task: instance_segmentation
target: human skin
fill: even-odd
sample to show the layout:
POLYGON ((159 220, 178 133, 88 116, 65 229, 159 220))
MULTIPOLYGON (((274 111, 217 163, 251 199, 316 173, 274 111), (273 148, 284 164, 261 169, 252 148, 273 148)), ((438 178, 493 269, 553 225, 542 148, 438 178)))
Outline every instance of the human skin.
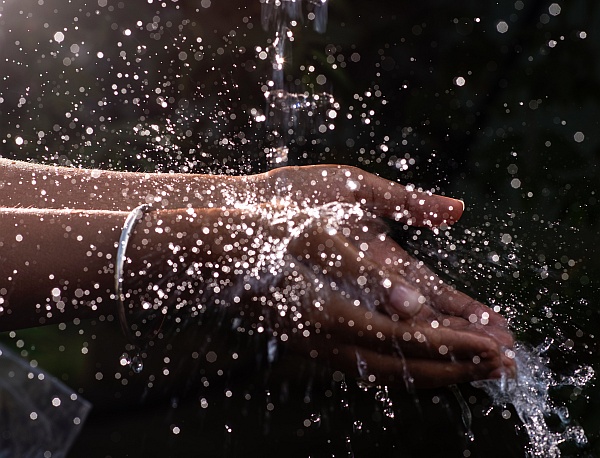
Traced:
MULTIPOLYGON (((0 267, 0 294, 3 299, 0 327, 4 330, 115 313, 113 298, 114 273, 113 262, 121 227, 128 212, 113 211, 119 207, 128 209, 149 200, 172 209, 153 211, 135 230, 128 253, 133 261, 154 258, 163 264, 175 254, 168 244, 179 246, 186 252, 185 262, 200 265, 233 264, 244 256, 245 243, 240 244, 237 252, 219 253, 214 247, 193 251, 199 226, 216 228, 212 238, 218 240, 231 235, 233 227, 250 224, 273 236, 284 229, 268 224, 249 208, 222 208, 235 195, 234 203, 245 202, 249 182, 257 188, 263 206, 275 196, 315 206, 332 201, 356 203, 378 214, 413 224, 435 226, 456 222, 463 210, 460 201, 412 191, 350 167, 324 166, 280 170, 247 178, 227 178, 224 182, 210 176, 132 174, 9 164, 3 159, 2 181, 12 185, 0 188, 0 199, 8 205, 0 213, 0 220, 3 263, 0 267), (198 191, 191 200, 189 189, 215 188, 209 196, 198 191), (86 205, 91 210, 72 210, 86 205), (223 197, 219 187, 230 193, 223 197), (27 189, 23 195, 15 189, 27 189), (155 231, 159 226, 170 230, 155 231)), ((327 286, 318 295, 308 287, 304 303, 297 304, 310 323, 319 325, 308 337, 293 332, 296 327, 282 319, 279 323, 289 337, 289 347, 302 356, 318 360, 350 373, 356 372, 356 354, 365 360, 369 373, 379 381, 404 380, 408 372, 418 386, 435 386, 513 373, 515 364, 503 352, 513 342, 503 319, 492 310, 447 286, 384 235, 368 242, 365 250, 363 238, 355 233, 331 235, 318 219, 290 246, 287 255, 303 261, 292 274, 280 276, 278 287, 285 292, 288 283, 311 275, 307 268, 324 273, 326 278, 346 278, 351 281, 366 273, 371 287, 379 291, 381 300, 374 310, 355 306, 355 299, 327 286), (328 246, 328 253, 343 253, 341 266, 332 270, 315 247, 328 246), (322 297, 328 299, 321 309, 308 306, 322 297), (387 279, 392 285, 382 286, 387 279)), ((268 316, 271 310, 254 309, 258 316, 268 316)), ((268 292, 257 290, 253 297, 265 296, 268 292)), ((145 267, 132 265, 131 272, 145 267)), ((244 307, 258 306, 250 300, 244 307)), ((161 272, 149 270, 151 277, 161 272)))
POLYGON ((18 208, 77 209, 127 211, 143 203, 152 205, 156 208, 184 208, 188 206, 206 208, 233 207, 241 203, 258 204, 269 201, 275 196, 284 197, 311 205, 319 205, 329 202, 357 203, 382 216, 389 216, 417 225, 438 226, 442 224, 451 224, 459 219, 463 210, 463 203, 458 200, 413 190, 350 166, 330 165, 280 168, 266 173, 247 176, 230 176, 195 174, 119 172, 33 164, 0 158, 0 206, 18 208))

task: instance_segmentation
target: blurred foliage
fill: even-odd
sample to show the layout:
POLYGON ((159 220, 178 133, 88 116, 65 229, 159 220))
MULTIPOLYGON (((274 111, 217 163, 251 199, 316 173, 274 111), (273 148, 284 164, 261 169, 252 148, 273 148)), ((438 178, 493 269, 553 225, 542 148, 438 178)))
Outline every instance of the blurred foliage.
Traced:
MULTIPOLYGON (((332 128, 321 134, 315 127, 296 133, 290 146, 291 164, 329 162, 354 164, 372 172, 465 199, 469 208, 458 230, 482 226, 489 242, 510 234, 514 244, 502 249, 521 252, 520 275, 514 276, 515 269, 488 276, 486 281, 452 273, 454 266, 441 263, 433 255, 428 258, 455 281, 489 302, 500 289, 518 298, 522 338, 537 344, 557 328, 574 341, 575 353, 553 353, 557 365, 590 364, 599 369, 597 345, 599 264, 596 247, 600 224, 598 196, 600 131, 596 114, 600 104, 600 4, 589 0, 492 2, 488 1, 359 2, 355 0, 331 0, 327 32, 319 35, 309 27, 296 26, 286 65, 286 83, 291 91, 331 92, 340 106, 332 128), (542 282, 538 272, 545 267, 550 275, 542 282), (545 306, 551 306, 556 313, 548 318, 545 306)), ((268 109, 263 94, 272 71, 270 62, 259 57, 273 35, 260 27, 260 1, 122 1, 4 0, 0 2, 0 156, 32 161, 137 170, 249 173, 265 170, 266 127, 258 117, 268 109)), ((592 442, 589 453, 600 453, 597 412, 600 396, 597 389, 588 389, 572 407, 576 420, 585 425, 592 442)), ((63 372, 64 359, 56 364, 49 362, 63 372)), ((473 255, 473 265, 484 261, 473 255)))

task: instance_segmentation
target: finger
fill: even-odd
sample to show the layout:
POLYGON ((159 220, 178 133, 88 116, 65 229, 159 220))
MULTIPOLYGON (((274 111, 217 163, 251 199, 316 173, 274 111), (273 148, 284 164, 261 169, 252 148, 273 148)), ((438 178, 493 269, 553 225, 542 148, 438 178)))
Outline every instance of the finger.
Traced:
POLYGON ((308 357, 325 362, 332 369, 341 371, 348 375, 372 384, 386 384, 400 387, 413 388, 431 388, 478 380, 499 378, 504 370, 509 375, 513 373, 510 368, 504 368, 501 359, 485 360, 472 359, 463 361, 435 360, 405 357, 398 354, 393 355, 381 354, 370 349, 353 345, 324 346, 316 339, 315 344, 308 357))
POLYGON ((432 293, 432 297, 437 309, 445 313, 463 317, 474 323, 480 323, 484 325, 507 327, 507 322, 505 318, 487 306, 479 302, 462 292, 446 284, 440 284, 432 293))
POLYGON ((443 313, 460 317, 468 321, 474 327, 486 333, 496 339, 501 345, 511 348, 514 344, 514 338, 509 329, 507 321, 504 317, 490 308, 467 295, 446 284, 441 284, 429 293, 424 293, 429 298, 436 309, 443 313))
MULTIPOLYGON (((411 360, 407 362, 407 369, 414 380, 415 386, 422 388, 432 388, 459 383, 472 382, 472 381, 501 378, 502 373, 502 366, 498 365, 495 361, 485 361, 477 364, 473 362, 465 361, 452 361, 448 362, 444 361, 426 360, 411 360)), ((507 369, 507 374, 512 372, 507 369)))
POLYGON ((371 311, 348 303, 338 295, 331 295, 328 299, 325 313, 315 319, 320 320, 320 333, 326 335, 334 342, 350 343, 375 349, 384 353, 392 354, 401 349, 406 356, 440 359, 470 359, 475 356, 483 360, 500 357, 502 352, 498 342, 484 334, 465 329, 454 329, 442 323, 417 320, 404 321, 400 320, 393 321, 390 317, 376 311, 371 311))
POLYGON ((459 220, 464 210, 464 203, 459 200, 415 190, 412 186, 406 186, 363 172, 357 174, 358 184, 354 193, 356 200, 374 211, 376 214, 420 226, 431 226, 435 227, 445 224, 451 224, 459 220))
MULTIPOLYGON (((432 308, 438 311, 448 319, 452 316, 460 317, 475 326, 482 329, 505 346, 512 347, 514 343, 514 339, 508 328, 506 319, 489 307, 473 299, 467 295, 446 284, 427 266, 422 262, 411 257, 395 242, 390 238, 383 235, 372 240, 370 244, 368 253, 370 257, 386 266, 391 266, 410 279, 409 283, 419 285, 420 291, 428 300, 431 304, 432 308)), ((424 307, 419 314, 422 315, 425 311, 424 307)))
POLYGON ((350 201, 357 202, 373 211, 378 215, 420 226, 430 226, 437 227, 443 224, 452 224, 460 218, 464 209, 463 201, 416 190, 412 187, 406 187, 350 166, 332 165, 320 165, 277 169, 266 174, 267 181, 274 180, 275 188, 288 190, 292 195, 315 205, 333 201, 350 201))

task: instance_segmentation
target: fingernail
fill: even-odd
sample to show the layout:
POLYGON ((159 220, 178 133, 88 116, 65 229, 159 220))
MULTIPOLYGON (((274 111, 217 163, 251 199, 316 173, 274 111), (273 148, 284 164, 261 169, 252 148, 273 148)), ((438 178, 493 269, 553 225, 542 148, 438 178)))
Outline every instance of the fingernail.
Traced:
POLYGON ((426 299, 417 291, 403 284, 394 285, 390 294, 390 302, 395 311, 404 316, 412 316, 418 313, 426 299))
MULTIPOLYGON (((460 217, 464 211, 465 207, 465 205, 464 201, 457 199, 452 199, 452 203, 448 208, 450 215, 454 215, 457 210, 461 213, 457 216, 460 217)), ((455 219, 453 216, 451 219, 453 222, 455 219)))

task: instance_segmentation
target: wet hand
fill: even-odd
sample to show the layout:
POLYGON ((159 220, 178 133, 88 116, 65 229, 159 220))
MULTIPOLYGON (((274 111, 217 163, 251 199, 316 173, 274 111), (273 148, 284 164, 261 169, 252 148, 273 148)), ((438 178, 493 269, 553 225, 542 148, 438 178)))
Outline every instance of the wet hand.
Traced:
MULTIPOLYGON (((296 200, 303 200, 317 204, 334 201, 357 203, 377 216, 383 216, 418 226, 441 227, 454 223, 461 217, 465 205, 459 200, 418 191, 389 181, 352 167, 335 165, 289 167, 275 170, 267 174, 271 187, 296 200)), ((416 319, 432 324, 442 323, 455 329, 468 329, 472 332, 491 337, 502 351, 509 355, 514 342, 505 319, 495 311, 441 281, 437 275, 423 263, 412 257, 381 230, 374 229, 360 235, 361 242, 366 244, 365 255, 384 266, 390 267, 426 299, 416 319)), ((502 357, 506 372, 510 375, 514 372, 514 361, 506 355, 502 357)))
MULTIPOLYGON (((417 289, 426 300, 418 316, 419 319, 441 322, 445 320, 455 327, 469 328, 474 332, 478 332, 489 336, 496 340, 499 346, 509 350, 514 346, 514 338, 508 327, 506 319, 496 311, 447 284, 430 268, 423 262, 411 256, 390 237, 384 231, 384 227, 377 233, 371 233, 366 242, 369 248, 365 252, 368 257, 385 266, 393 266, 394 271, 417 289)), ((509 374, 514 367, 514 362, 509 357, 506 361, 509 374)))
POLYGON ((288 198, 303 205, 317 206, 332 202, 355 203, 377 215, 404 222, 411 225, 437 227, 454 223, 461 217, 464 207, 462 201, 416 190, 411 186, 406 186, 387 180, 354 167, 339 165, 316 165, 300 167, 285 167, 273 170, 265 174, 259 175, 255 178, 267 199, 274 195, 288 198))
POLYGON ((396 256, 377 259, 377 252, 387 240, 382 236, 377 238, 381 244, 365 242, 364 231, 344 236, 317 225, 310 228, 289 249, 303 262, 296 267, 298 275, 303 276, 300 266, 309 264, 311 270, 318 273, 322 280, 324 299, 318 299, 319 307, 307 308, 309 319, 305 323, 315 330, 310 340, 294 337, 294 348, 314 358, 324 361, 331 367, 359 377, 369 383, 413 384, 418 387, 432 387, 480 379, 497 378, 503 374, 512 375, 515 363, 503 353, 506 346, 512 347, 512 337, 498 314, 445 285, 427 269, 406 257, 404 251, 398 251, 396 256), (479 312, 480 322, 475 324, 473 316, 479 312), (327 247, 325 254, 316 248, 327 247))
POLYGON ((132 297, 145 304, 162 320, 165 314, 184 324, 192 316, 200 317, 208 307, 217 308, 230 318, 235 331, 248 333, 268 333, 299 355, 321 361, 331 367, 363 378, 370 383, 402 383, 413 380, 416 386, 437 386, 464 381, 497 377, 504 364, 500 347, 494 338, 475 330, 454 318, 434 324, 426 295, 412 285, 402 273, 397 259, 382 264, 374 257, 365 253, 369 247, 350 228, 357 223, 348 217, 357 207, 326 207, 319 211, 285 207, 253 209, 163 212, 152 216, 135 243, 141 246, 159 246, 164 248, 154 252, 159 258, 146 256, 138 272, 150 272, 157 263, 168 266, 171 273, 141 278, 143 284, 132 297))

